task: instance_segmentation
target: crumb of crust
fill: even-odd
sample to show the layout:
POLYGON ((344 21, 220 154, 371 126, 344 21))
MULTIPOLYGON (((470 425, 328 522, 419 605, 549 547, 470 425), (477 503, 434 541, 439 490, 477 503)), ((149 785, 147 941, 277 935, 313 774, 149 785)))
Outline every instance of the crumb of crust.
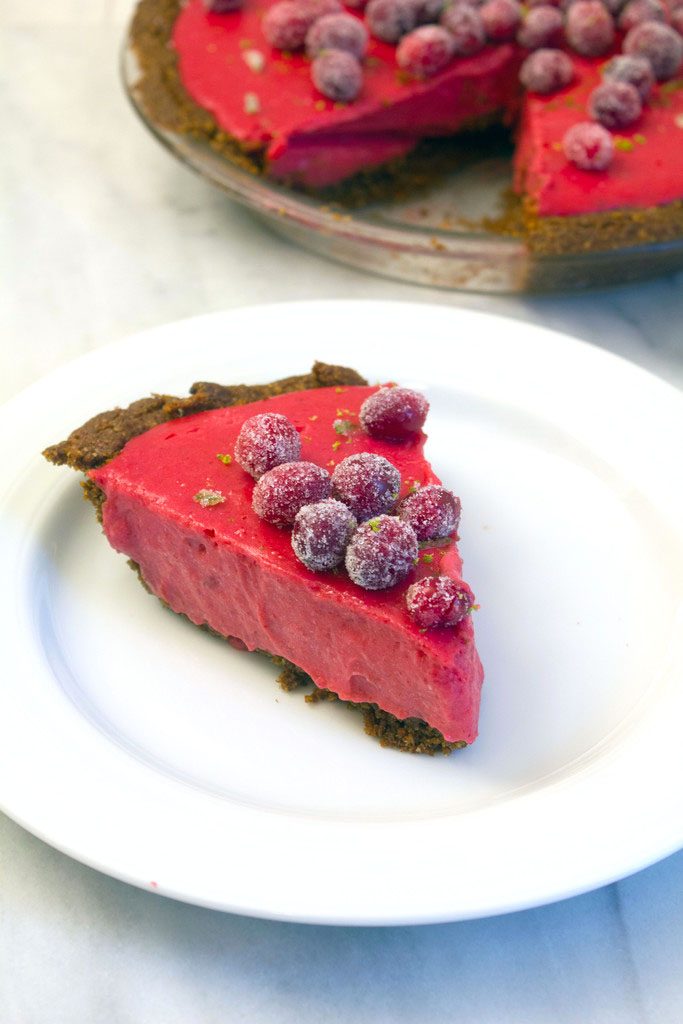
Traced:
POLYGON ((353 369, 316 362, 309 373, 290 377, 263 385, 240 385, 228 386, 207 382, 198 382, 192 385, 188 397, 156 395, 140 399, 123 408, 118 408, 98 414, 76 429, 65 440, 46 448, 43 453, 48 461, 83 471, 98 467, 117 455, 130 439, 164 422, 194 413, 234 405, 246 404, 285 393, 322 387, 360 385, 368 383, 353 369))

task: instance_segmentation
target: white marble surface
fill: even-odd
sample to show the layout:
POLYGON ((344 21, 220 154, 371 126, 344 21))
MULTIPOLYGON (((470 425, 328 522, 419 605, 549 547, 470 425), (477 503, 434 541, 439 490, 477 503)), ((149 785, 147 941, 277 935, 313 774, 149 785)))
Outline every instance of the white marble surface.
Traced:
MULTIPOLYGON (((262 922, 180 905, 113 881, 60 855, 0 815, 0 1021, 4 1024, 74 1024, 78 1022, 348 1022, 465 1016, 479 1024, 678 1024, 683 1018, 683 852, 620 883, 559 904, 495 919, 430 927, 376 929, 324 928, 262 922)), ((0 256, 3 330, 0 360, 0 400, 71 357, 149 325, 225 307, 286 299, 364 297, 430 301, 490 310, 555 327, 624 355, 678 385, 683 385, 683 274, 629 288, 564 297, 496 298, 440 293, 362 275, 294 249, 169 158, 136 122, 119 87, 116 62, 128 5, 124 0, 55 0, 49 5, 30 0, 2 11, 4 140, 0 156, 3 192, 0 256)))

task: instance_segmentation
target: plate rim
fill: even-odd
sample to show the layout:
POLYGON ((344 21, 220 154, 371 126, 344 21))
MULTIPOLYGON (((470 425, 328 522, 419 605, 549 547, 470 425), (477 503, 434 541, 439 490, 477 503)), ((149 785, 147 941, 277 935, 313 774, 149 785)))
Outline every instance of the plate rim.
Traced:
MULTIPOLYGON (((31 814, 23 815, 16 805, 17 794, 8 799, 5 791, 0 798, 0 804, 12 818, 42 839, 76 859, 127 882, 189 902, 254 916, 314 923, 385 925, 447 921, 510 911, 570 896, 621 877, 678 849, 683 843, 683 821, 659 839, 654 850, 651 843, 612 867, 602 865, 594 871, 593 877, 557 888, 544 882, 547 890, 533 898, 529 892, 505 899, 494 896, 488 904, 451 906, 440 911, 432 905, 421 914, 415 907, 406 911, 389 906, 364 913, 323 910, 318 913, 310 906, 300 914, 290 905, 262 906, 221 898, 217 900, 191 886, 153 883, 148 874, 123 870, 99 857, 92 858, 69 843, 61 843, 53 830, 42 828, 31 814)), ((209 322, 218 325, 261 316, 268 320, 291 317, 298 321, 305 309, 307 317, 328 316, 335 309, 349 311, 346 315, 366 317, 371 307, 376 313, 400 309, 401 317, 435 318, 484 325, 484 320, 500 331, 511 323, 507 318, 444 306, 407 302, 320 300, 313 302, 284 303, 238 308, 177 321, 138 332, 62 365, 25 389, 0 408, 0 422, 35 401, 36 396, 75 374, 109 361, 141 345, 159 345, 168 331, 201 331, 209 322)), ((674 402, 679 415, 683 414, 683 397, 676 388, 626 360, 580 340, 520 321, 513 322, 531 334, 533 343, 555 345, 579 359, 602 365, 602 370, 612 367, 639 383, 654 389, 664 399, 674 402)), ((7 501, 6 488, 0 487, 0 512, 7 501)), ((320 837, 309 836, 308 841, 318 848, 320 837)), ((377 849, 385 854, 388 848, 384 840, 377 849)), ((470 826, 481 831, 481 821, 470 826)), ((438 835, 439 829, 430 827, 431 834, 438 835)), ((0 769, 6 791, 7 779, 0 769)), ((472 817, 486 813, 474 811, 472 817)))

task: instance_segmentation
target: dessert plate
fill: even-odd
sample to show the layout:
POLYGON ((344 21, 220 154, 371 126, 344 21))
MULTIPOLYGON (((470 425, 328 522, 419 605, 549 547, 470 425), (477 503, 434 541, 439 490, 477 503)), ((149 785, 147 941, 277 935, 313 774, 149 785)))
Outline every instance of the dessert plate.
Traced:
POLYGON ((148 114, 135 87, 139 76, 134 54, 126 44, 121 64, 125 90, 144 124, 173 155, 238 202, 252 210, 276 232, 318 254, 378 275, 451 290, 509 293, 582 289, 627 283, 680 269, 683 265, 683 239, 659 243, 653 242, 601 252, 547 256, 531 253, 523 240, 485 229, 484 221, 500 219, 512 180, 511 158, 503 153, 473 155, 471 139, 466 144, 465 153, 454 158, 454 172, 409 200, 386 201, 355 209, 334 206, 251 174, 201 142, 161 129, 148 114))
POLYGON ((337 302, 265 306, 212 315, 154 329, 86 355, 36 383, 0 410, 0 426, 12 444, 4 454, 0 503, 1 598, 5 669, 0 685, 0 807, 34 834, 89 865, 144 888, 205 906, 277 919, 344 924, 436 922, 504 912, 575 894, 633 872, 683 845, 681 716, 683 708, 683 481, 677 469, 683 428, 683 399, 673 388, 610 354, 545 329, 481 314, 423 305, 337 302), (315 358, 356 366, 372 381, 392 378, 425 391, 431 401, 427 455, 463 500, 462 547, 466 572, 481 605, 475 627, 486 672, 480 739, 449 758, 412 756, 384 749, 363 733, 361 716, 335 704, 308 705, 299 694, 279 691, 271 662, 236 650, 168 612, 144 591, 122 558, 109 549, 73 473, 47 465, 38 453, 93 413, 153 391, 184 392, 194 379, 255 382, 304 371, 315 358))

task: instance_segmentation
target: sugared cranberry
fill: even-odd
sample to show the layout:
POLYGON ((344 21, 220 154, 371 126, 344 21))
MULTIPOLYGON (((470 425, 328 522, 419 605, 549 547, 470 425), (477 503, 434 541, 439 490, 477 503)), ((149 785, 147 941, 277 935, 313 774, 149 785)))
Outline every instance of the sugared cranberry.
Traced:
POLYGON ((340 0, 298 0, 309 19, 309 26, 319 18, 332 14, 344 12, 344 6, 340 0))
POLYGON ((659 0, 629 0, 620 13, 618 19, 618 27, 624 34, 637 25, 647 21, 654 21, 665 22, 667 17, 665 9, 659 0))
POLYGON ((671 25, 679 34, 683 36, 683 5, 674 9, 670 13, 670 19, 671 25))
POLYGON ((514 0, 486 0, 479 9, 487 36, 490 40, 499 42, 512 39, 515 35, 521 20, 521 6, 514 0))
POLYGON ((661 82, 675 76, 683 59, 683 39, 672 27, 655 22, 645 22, 631 29, 623 42, 623 50, 627 55, 644 57, 650 62, 656 79, 661 82))
POLYGON ((262 20, 262 31, 267 41, 275 48, 286 50, 295 50, 301 48, 304 44, 307 32, 312 20, 302 4, 297 0, 281 0, 267 10, 262 20))
POLYGON ((203 0, 204 6, 209 13, 220 14, 227 13, 241 9, 243 5, 242 0, 203 0))
POLYGON ((441 16, 440 23, 451 35, 453 39, 454 53, 459 56, 473 55, 482 49, 486 41, 486 34, 481 16, 477 8, 465 2, 456 2, 446 7, 441 16))
POLYGON ((398 510, 399 518, 411 524, 419 541, 433 540, 447 537, 458 528, 461 510, 460 500, 452 492, 440 485, 427 485, 407 496, 401 503, 398 510))
POLYGON ((359 415, 360 422, 364 430, 374 438, 400 440, 415 436, 421 429, 424 424, 429 407, 427 399, 420 393, 411 389, 399 387, 385 387, 376 392, 363 402, 359 415))
POLYGON ((315 572, 324 572, 330 570, 343 562, 346 550, 352 535, 357 527, 357 521, 346 505, 333 499, 327 499, 320 502, 303 506, 298 512, 295 518, 291 540, 293 550, 297 557, 306 567, 315 572))
POLYGON ((306 37, 306 52, 313 59, 326 49, 340 50, 350 53, 359 60, 363 57, 367 49, 368 33, 363 23, 357 18, 345 13, 337 13, 324 16, 315 21, 309 30, 306 37))
POLYGON ((353 582, 367 590, 381 590, 392 586, 404 579, 412 570, 418 555, 418 542, 412 527, 396 517, 381 515, 359 526, 353 535, 346 552, 345 562, 348 573, 353 582))
POLYGON ((399 67, 418 78, 430 77, 442 70, 450 61, 454 54, 453 42, 450 33, 440 26, 432 25, 425 25, 417 28, 403 37, 399 43, 396 52, 396 60, 399 67))
POLYGON ((526 58, 521 67, 519 75, 521 83, 530 91, 543 95, 550 94, 569 85, 574 77, 574 69, 570 57, 564 52, 560 50, 543 48, 535 51, 526 58))
POLYGON ((612 129, 624 127, 636 121, 642 113, 642 105, 639 93, 635 87, 625 82, 606 80, 593 90, 588 99, 588 111, 591 117, 606 127, 612 129))
POLYGON ((607 51, 613 43, 615 33, 613 16, 599 0, 577 0, 568 10, 565 21, 565 35, 568 45, 578 53, 584 56, 597 56, 607 51))
POLYGON ((395 506, 400 488, 400 475, 398 469, 382 456, 366 452, 352 455, 341 461, 332 474, 332 496, 346 504, 360 522, 377 515, 388 512, 395 506))
POLYGON ((474 602, 473 593, 463 581, 457 581, 445 576, 426 577, 409 586, 406 596, 406 603, 410 616, 419 628, 424 629, 435 627, 451 627, 457 625, 472 609, 474 602))
POLYGON ((311 77, 316 88, 325 96, 337 102, 350 102, 358 96, 363 84, 363 73, 359 60, 347 51, 329 49, 319 54, 313 61, 311 67, 311 77))
POLYGON ((517 42, 526 49, 534 50, 557 43, 561 40, 563 25, 563 18, 561 12, 555 7, 545 4, 531 8, 522 23, 517 33, 517 42))
POLYGON ((367 25, 371 34, 376 38, 389 43, 397 43, 401 37, 416 27, 417 21, 417 11, 414 3, 409 0, 370 0, 366 8, 365 15, 367 25))
POLYGON ((548 5, 558 8, 563 7, 562 0, 529 0, 526 6, 532 8, 539 6, 543 6, 548 5))
POLYGON ((605 170, 612 161, 614 154, 614 147, 612 137, 608 131, 602 126, 593 122, 581 122, 574 125, 566 132, 562 142, 563 150, 568 160, 583 170, 605 170))
POLYGON ((606 64, 603 70, 604 77, 609 80, 624 82, 635 87, 643 101, 648 98, 655 81, 651 65, 647 59, 642 57, 622 55, 617 55, 606 64))
POLYGON ((235 444, 235 458, 241 467, 257 479, 269 470, 282 463, 296 461, 300 458, 301 446, 300 436, 293 424, 285 416, 278 413, 263 413, 251 417, 243 423, 235 444))
POLYGON ((320 501, 328 497, 330 492, 330 477, 326 470, 310 462, 301 462, 283 463, 265 473, 257 482, 254 488, 252 499, 253 509, 259 517, 276 526, 283 526, 293 523, 298 511, 305 505, 320 501))

